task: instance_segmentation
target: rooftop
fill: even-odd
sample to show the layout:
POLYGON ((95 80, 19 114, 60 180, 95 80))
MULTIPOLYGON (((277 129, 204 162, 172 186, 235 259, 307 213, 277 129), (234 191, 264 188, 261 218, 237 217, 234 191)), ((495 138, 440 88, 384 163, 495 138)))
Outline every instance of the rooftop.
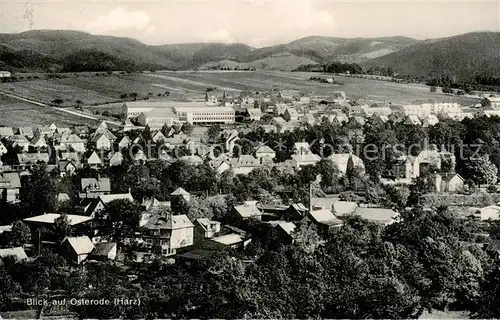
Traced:
MULTIPOLYGON (((55 220, 61 216, 60 214, 52 213, 49 213, 41 215, 32 217, 24 219, 23 221, 27 222, 44 223, 49 224, 53 224, 55 220)), ((77 215, 73 215, 69 214, 71 215, 67 215, 68 219, 70 225, 75 225, 83 223, 92 220, 92 218, 85 216, 77 215)))

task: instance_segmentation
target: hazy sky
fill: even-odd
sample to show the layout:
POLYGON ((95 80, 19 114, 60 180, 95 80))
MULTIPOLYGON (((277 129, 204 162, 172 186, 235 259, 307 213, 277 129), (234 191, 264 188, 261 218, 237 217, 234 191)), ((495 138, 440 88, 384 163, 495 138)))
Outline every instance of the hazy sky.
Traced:
POLYGON ((109 0, 105 1, 47 0, 0 0, 0 32, 7 33, 18 32, 34 29, 70 29, 86 31, 90 33, 132 37, 149 44, 183 43, 190 42, 242 42, 257 47, 288 42, 309 35, 318 35, 342 37, 369 37, 398 35, 424 39, 448 36, 474 31, 500 31, 500 1, 436 1, 430 2, 396 1, 321 1, 277 0, 273 1, 253 0, 240 1, 206 0, 187 1, 151 0, 109 0))

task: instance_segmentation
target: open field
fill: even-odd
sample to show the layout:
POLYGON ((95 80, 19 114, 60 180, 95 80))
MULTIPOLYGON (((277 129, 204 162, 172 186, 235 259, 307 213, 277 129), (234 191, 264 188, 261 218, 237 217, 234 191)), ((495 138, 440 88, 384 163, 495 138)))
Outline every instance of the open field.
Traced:
POLYGON ((190 81, 181 85, 190 89, 199 89, 199 86, 191 86, 190 82, 202 84, 208 87, 213 85, 222 91, 224 87, 243 90, 292 89, 314 94, 327 95, 337 90, 345 91, 348 97, 358 98, 382 102, 392 102, 396 104, 409 104, 416 100, 432 99, 439 102, 452 101, 466 105, 477 103, 476 99, 458 96, 451 96, 438 93, 430 93, 428 86, 417 84, 406 84, 339 76, 333 77, 345 85, 335 85, 309 81, 309 77, 322 75, 317 73, 312 73, 261 71, 253 72, 229 72, 225 73, 207 72, 161 72, 150 76, 158 77, 165 76, 190 81))
POLYGON ((479 101, 469 97, 445 95, 441 93, 430 93, 428 86, 417 84, 405 84, 341 76, 335 76, 336 80, 345 84, 343 85, 328 84, 307 80, 312 76, 322 75, 317 73, 309 73, 268 71, 216 72, 207 71, 187 72, 159 71, 155 73, 102 75, 98 76, 90 73, 74 74, 64 74, 66 78, 46 80, 42 75, 38 79, 34 79, 11 83, 0 83, 0 90, 14 94, 21 97, 45 103, 50 103, 55 99, 63 99, 62 107, 75 106, 77 100, 81 100, 88 111, 102 111, 107 110, 113 113, 120 112, 120 107, 123 101, 119 96, 134 92, 138 94, 138 99, 163 99, 162 95, 167 91, 170 93, 169 99, 202 99, 207 88, 216 87, 219 92, 223 90, 234 93, 241 90, 260 91, 271 89, 290 89, 318 95, 329 95, 334 91, 345 91, 348 97, 378 102, 391 102, 395 104, 410 104, 417 100, 453 101, 466 105, 471 105, 479 101))
POLYGON ((76 125, 80 124, 95 125, 97 121, 78 117, 73 115, 58 111, 48 107, 40 107, 12 98, 0 95, 0 126, 7 126, 11 127, 28 126, 35 127, 41 125, 49 125, 54 122, 57 125, 76 125))

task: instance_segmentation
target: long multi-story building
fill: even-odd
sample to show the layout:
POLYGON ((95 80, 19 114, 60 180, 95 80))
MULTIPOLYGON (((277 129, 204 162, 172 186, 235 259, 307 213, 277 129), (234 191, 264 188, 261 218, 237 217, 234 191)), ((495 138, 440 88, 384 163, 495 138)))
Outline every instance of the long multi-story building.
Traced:
POLYGON ((235 112, 234 108, 230 107, 207 107, 209 106, 201 107, 182 106, 174 107, 174 111, 179 118, 179 122, 192 124, 215 123, 229 124, 235 122, 235 112))

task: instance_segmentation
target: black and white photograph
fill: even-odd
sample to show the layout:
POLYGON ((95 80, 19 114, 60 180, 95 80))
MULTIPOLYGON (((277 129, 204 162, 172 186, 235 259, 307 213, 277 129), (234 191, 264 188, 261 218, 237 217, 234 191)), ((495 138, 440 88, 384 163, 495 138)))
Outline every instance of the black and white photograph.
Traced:
POLYGON ((500 319, 500 1, 309 0, 0 0, 0 319, 500 319))

